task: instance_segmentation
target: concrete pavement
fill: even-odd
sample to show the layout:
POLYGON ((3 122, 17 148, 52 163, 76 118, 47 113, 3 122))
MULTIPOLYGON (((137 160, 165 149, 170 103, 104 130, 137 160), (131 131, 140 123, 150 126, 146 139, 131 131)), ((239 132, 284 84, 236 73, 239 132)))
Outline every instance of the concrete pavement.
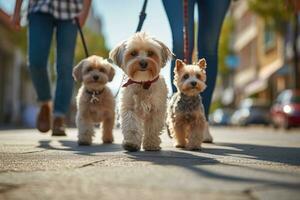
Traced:
POLYGON ((175 149, 165 132, 162 137, 162 152, 144 152, 126 153, 121 146, 122 136, 119 128, 114 131, 115 143, 111 145, 104 145, 100 143, 100 134, 96 136, 94 145, 87 147, 78 146, 76 142, 76 129, 69 129, 67 137, 53 137, 40 134, 35 130, 6 130, 0 131, 0 199, 130 199, 170 199, 174 200, 181 199, 300 199, 300 129, 287 132, 263 127, 231 128, 216 127, 211 129, 215 140, 215 144, 204 144, 201 152, 194 152, 175 149))

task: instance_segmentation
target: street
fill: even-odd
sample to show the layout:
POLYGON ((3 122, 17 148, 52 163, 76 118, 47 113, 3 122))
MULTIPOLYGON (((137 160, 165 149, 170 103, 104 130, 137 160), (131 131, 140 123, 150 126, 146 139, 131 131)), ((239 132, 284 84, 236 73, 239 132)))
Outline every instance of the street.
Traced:
POLYGON ((0 131, 0 199, 112 199, 185 199, 300 199, 300 132, 298 128, 287 132, 259 126, 242 128, 232 127, 213 127, 211 131, 214 138, 214 144, 203 144, 202 152, 193 152, 172 148, 172 142, 165 132, 162 136, 162 150, 158 152, 147 152, 143 151, 132 153, 124 152, 121 146, 122 138, 120 129, 114 130, 115 143, 110 145, 101 144, 99 130, 92 146, 77 146, 76 129, 68 129, 68 137, 52 137, 48 134, 44 135, 32 129, 6 130, 0 131))

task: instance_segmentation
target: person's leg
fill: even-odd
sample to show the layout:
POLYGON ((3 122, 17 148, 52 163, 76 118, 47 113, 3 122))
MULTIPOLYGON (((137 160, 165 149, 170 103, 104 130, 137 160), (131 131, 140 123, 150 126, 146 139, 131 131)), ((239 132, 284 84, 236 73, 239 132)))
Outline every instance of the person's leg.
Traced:
POLYGON ((51 15, 39 13, 33 13, 28 16, 29 17, 28 40, 28 48, 29 68, 34 87, 37 93, 38 101, 43 102, 51 100, 51 93, 50 84, 47 67, 49 51, 50 49, 53 31, 54 26, 53 22, 53 18, 51 15))
POLYGON ((38 130, 41 132, 46 132, 50 130, 51 122, 51 93, 50 84, 47 67, 49 51, 50 49, 53 31, 54 26, 53 22, 53 18, 51 15, 39 13, 33 13, 29 15, 28 42, 28 49, 29 69, 33 84, 38 96, 38 100, 41 104, 40 106, 40 110, 37 117, 37 121, 36 125, 38 130))
MULTIPOLYGON (((172 36, 173 52, 176 56, 176 58, 184 60, 183 35, 183 26, 184 22, 183 15, 183 1, 181 0, 162 0, 163 4, 170 24, 172 36)), ((189 39, 189 55, 190 53, 189 59, 191 60, 192 51, 193 47, 194 39, 194 10, 195 0, 189 0, 188 3, 189 29, 188 27, 189 39)), ((171 63, 171 71, 170 76, 171 74, 172 88, 173 92, 176 92, 177 90, 173 83, 174 77, 174 75, 175 59, 173 59, 171 63)))
POLYGON ((54 115, 65 115, 68 110, 71 101, 73 86, 73 81, 72 72, 74 57, 75 48, 76 44, 77 30, 76 24, 71 20, 57 20, 56 40, 57 39, 56 59, 57 81, 55 93, 54 111, 54 115))
POLYGON ((64 117, 67 112, 69 108, 72 96, 73 86, 72 68, 73 68, 74 53, 76 44, 77 30, 76 24, 71 20, 56 20, 56 38, 57 42, 56 49, 57 47, 56 54, 56 63, 57 77, 55 95, 54 106, 54 110, 53 135, 65 135, 64 128, 64 117))
POLYGON ((219 37, 224 17, 229 6, 231 0, 198 0, 199 19, 198 36, 198 58, 205 58, 207 63, 207 67, 206 71, 207 75, 207 87, 202 94, 206 118, 208 119, 209 110, 216 81, 218 66, 218 45, 219 37))
MULTIPOLYGON (((213 93, 217 76, 218 64, 218 44, 221 27, 227 10, 231 0, 221 0, 223 1, 215 0, 198 0, 199 19, 198 28, 198 58, 205 58, 207 62, 207 67, 206 71, 207 75, 207 87, 202 94, 205 114, 207 121, 212 98, 213 93)), ((208 121, 205 126, 205 129, 203 137, 203 142, 212 142, 213 139, 209 131, 208 121)))

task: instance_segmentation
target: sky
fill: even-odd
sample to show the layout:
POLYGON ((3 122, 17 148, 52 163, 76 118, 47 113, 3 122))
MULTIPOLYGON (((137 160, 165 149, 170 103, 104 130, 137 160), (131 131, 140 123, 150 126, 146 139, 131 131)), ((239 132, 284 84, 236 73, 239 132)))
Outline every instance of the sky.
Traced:
MULTIPOLYGON (((110 49, 117 45, 121 41, 126 39, 132 35, 135 31, 138 23, 139 18, 139 14, 141 10, 144 0, 93 0, 92 8, 95 12, 95 14, 100 16, 103 24, 102 30, 106 40, 106 46, 110 49)), ((161 0, 149 0, 146 11, 147 15, 142 30, 147 32, 151 35, 155 37, 163 42, 171 49, 172 49, 171 41, 172 42, 170 29, 167 17, 164 10, 161 0)), ((13 13, 14 0, 0 0, 0 7, 9 13, 13 13)), ((169 74, 170 74, 170 63, 168 63, 166 67, 163 68, 161 73, 165 78, 170 91, 171 86, 169 74)), ((118 70, 113 82, 109 86, 114 89, 120 85, 120 81, 122 76, 122 71, 118 70)))

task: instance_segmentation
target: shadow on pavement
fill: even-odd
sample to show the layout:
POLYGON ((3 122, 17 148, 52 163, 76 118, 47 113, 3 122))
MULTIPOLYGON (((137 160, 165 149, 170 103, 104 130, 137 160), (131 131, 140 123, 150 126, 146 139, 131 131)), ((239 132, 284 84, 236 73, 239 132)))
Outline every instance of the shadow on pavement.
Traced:
POLYGON ((265 173, 276 174, 281 174, 281 172, 270 170, 265 169, 261 170, 259 168, 240 165, 222 163, 216 159, 199 156, 202 154, 194 155, 194 153, 186 151, 178 152, 180 151, 161 151, 159 152, 136 152, 132 153, 128 152, 126 154, 132 159, 139 161, 146 161, 158 165, 172 166, 181 167, 189 170, 200 176, 209 178, 218 179, 225 181, 229 181, 249 183, 260 184, 264 184, 291 189, 299 189, 300 185, 300 182, 294 183, 283 180, 273 180, 269 178, 252 178, 248 172, 248 176, 241 173, 237 173, 233 175, 231 170, 231 174, 226 174, 227 170, 223 170, 227 167, 234 168, 228 170, 241 169, 246 169, 254 172, 251 173, 257 173, 257 171, 261 171, 265 173), (221 167, 225 168, 216 173, 216 170, 209 170, 203 167, 205 165, 213 165, 216 164, 221 167))
MULTIPOLYGON (((142 161, 164 166, 175 166, 184 168, 189 170, 200 176, 209 178, 218 179, 225 181, 244 182, 244 183, 265 184, 292 189, 300 189, 300 182, 294 182, 279 179, 277 175, 288 176, 294 176, 289 173, 280 172, 271 168, 265 167, 256 167, 259 165, 270 165, 276 163, 287 165, 298 166, 300 165, 300 161, 299 157, 300 153, 300 148, 290 147, 266 146, 247 144, 223 143, 216 143, 211 145, 207 148, 203 148, 201 152, 195 152, 180 150, 164 150, 156 152, 138 151, 140 152, 126 152, 125 154, 131 159, 135 161, 142 161), (250 173, 256 174, 261 172, 268 177, 261 176, 252 177, 250 173), (216 165, 221 168, 208 169, 205 165, 216 165), (272 163, 262 163, 258 161, 274 162, 272 163), (271 178, 269 177, 277 176, 277 180, 271 178), (247 174, 242 173, 247 169, 247 174), (236 170, 241 170, 236 173, 233 172, 236 170), (227 175, 228 169, 230 173, 227 175), (210 156, 210 154, 215 156, 210 156), (221 169, 217 171, 216 169, 221 169)), ((62 145, 51 145, 52 140, 41 140, 38 147, 41 148, 51 150, 66 151, 81 155, 95 156, 99 153, 108 152, 123 152, 121 144, 94 144, 90 146, 78 146, 77 141, 63 140, 56 140, 62 145)), ((284 166, 279 167, 284 168, 284 166)))
POLYGON ((66 151, 73 152, 76 154, 83 155, 87 155, 92 156, 90 155, 95 155, 95 153, 112 152, 122 151, 123 150, 121 145, 119 144, 94 144, 90 146, 79 146, 77 143, 77 141, 63 140, 57 140, 62 146, 61 148, 54 146, 56 145, 51 145, 52 140, 43 140, 39 141, 39 146, 37 147, 45 149, 52 150, 66 151))
POLYGON ((216 155, 227 156, 241 157, 241 158, 245 157, 248 159, 263 161, 267 161, 291 165, 300 166, 300 148, 292 147, 265 146, 259 145, 247 144, 225 143, 215 143, 214 145, 218 146, 218 148, 203 149, 202 152, 216 155), (230 147, 230 149, 226 148, 219 148, 223 146, 224 147, 230 147))

